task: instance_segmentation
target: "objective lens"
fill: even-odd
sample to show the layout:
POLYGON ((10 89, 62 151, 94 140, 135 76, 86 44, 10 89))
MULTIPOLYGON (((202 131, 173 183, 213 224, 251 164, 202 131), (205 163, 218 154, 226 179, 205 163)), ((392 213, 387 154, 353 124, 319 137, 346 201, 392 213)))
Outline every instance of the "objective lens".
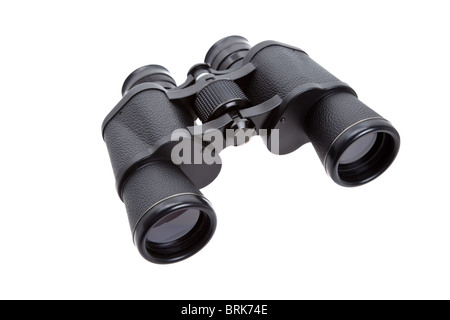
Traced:
POLYGON ((340 164, 342 165, 351 163, 361 158, 369 152, 375 143, 377 137, 377 133, 370 133, 363 136, 355 141, 345 150, 340 159, 340 164))
POLYGON ((345 150, 340 159, 337 168, 337 172, 341 180, 347 184, 354 185, 365 183, 373 179, 378 176, 387 169, 395 157, 398 150, 398 143, 395 142, 394 136, 384 132, 376 132, 367 134, 356 140, 345 150))
POLYGON ((195 209, 188 209, 186 210, 182 210, 171 213, 166 216, 158 221, 150 230, 147 236, 147 241, 155 243, 166 243, 171 242, 183 237, 193 229, 197 223, 199 219, 200 215, 200 211, 195 209))

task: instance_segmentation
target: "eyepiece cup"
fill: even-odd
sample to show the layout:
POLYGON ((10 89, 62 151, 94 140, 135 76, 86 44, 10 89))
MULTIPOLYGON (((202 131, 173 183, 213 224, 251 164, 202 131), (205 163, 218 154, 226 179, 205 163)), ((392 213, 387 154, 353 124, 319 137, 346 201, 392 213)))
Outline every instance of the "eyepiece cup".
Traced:
POLYGON ((209 64, 212 69, 223 71, 224 70, 231 70, 240 67, 240 63, 244 58, 251 47, 247 39, 240 36, 230 36, 220 40, 213 45, 210 49, 206 55, 205 59, 205 63, 209 64))
POLYGON ((147 65, 136 70, 130 74, 124 82, 122 89, 122 96, 126 95, 132 88, 140 84, 149 82, 153 82, 159 84, 167 89, 171 89, 176 87, 176 82, 171 76, 169 71, 165 68, 159 65, 147 65))

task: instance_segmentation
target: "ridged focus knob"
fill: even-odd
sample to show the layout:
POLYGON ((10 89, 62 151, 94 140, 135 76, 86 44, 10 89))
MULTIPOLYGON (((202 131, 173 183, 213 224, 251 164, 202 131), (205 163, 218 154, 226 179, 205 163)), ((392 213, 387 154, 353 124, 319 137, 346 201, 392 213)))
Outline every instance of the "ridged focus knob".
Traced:
POLYGON ((202 89, 197 95, 194 106, 194 109, 197 115, 203 123, 213 119, 222 115, 229 110, 241 107, 244 107, 250 102, 246 96, 235 82, 231 80, 218 80, 213 82, 212 82, 202 89))

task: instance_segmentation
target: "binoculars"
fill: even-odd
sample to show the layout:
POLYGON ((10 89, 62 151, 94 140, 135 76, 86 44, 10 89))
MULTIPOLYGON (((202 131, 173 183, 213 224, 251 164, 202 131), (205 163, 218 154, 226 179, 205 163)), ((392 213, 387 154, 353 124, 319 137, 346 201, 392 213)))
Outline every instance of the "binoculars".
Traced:
POLYGON ((155 263, 173 263, 189 257, 201 250, 210 240, 216 228, 216 215, 210 203, 199 190, 209 184, 219 175, 221 165, 219 152, 225 147, 241 145, 253 136, 260 135, 271 152, 278 154, 288 154, 308 142, 312 143, 327 173, 337 184, 349 187, 362 185, 381 175, 395 159, 400 145, 400 136, 392 124, 360 101, 352 88, 339 80, 314 61, 301 49, 273 41, 266 41, 252 47, 244 37, 232 36, 219 41, 206 53, 205 62, 191 67, 185 82, 178 87, 166 68, 156 65, 149 65, 136 70, 125 80, 122 90, 123 98, 103 121, 102 134, 107 146, 116 180, 117 190, 126 207, 135 245, 144 258, 155 263))

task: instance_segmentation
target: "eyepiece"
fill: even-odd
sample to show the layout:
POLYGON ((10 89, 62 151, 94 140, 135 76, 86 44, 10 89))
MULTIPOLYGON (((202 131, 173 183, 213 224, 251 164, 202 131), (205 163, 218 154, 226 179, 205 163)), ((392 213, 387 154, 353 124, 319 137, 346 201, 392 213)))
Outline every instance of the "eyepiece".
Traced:
POLYGON ((240 65, 245 56, 251 47, 247 39, 240 36, 230 36, 220 40, 213 45, 210 49, 206 55, 205 59, 205 63, 208 63, 212 69, 223 71, 224 70, 232 70, 240 67, 240 65))
POLYGON ((122 94, 123 96, 134 87, 140 84, 148 82, 152 82, 157 83, 167 89, 171 89, 176 87, 176 82, 171 76, 169 71, 165 68, 159 65, 147 65, 136 70, 130 74, 124 82, 122 89, 122 94))

